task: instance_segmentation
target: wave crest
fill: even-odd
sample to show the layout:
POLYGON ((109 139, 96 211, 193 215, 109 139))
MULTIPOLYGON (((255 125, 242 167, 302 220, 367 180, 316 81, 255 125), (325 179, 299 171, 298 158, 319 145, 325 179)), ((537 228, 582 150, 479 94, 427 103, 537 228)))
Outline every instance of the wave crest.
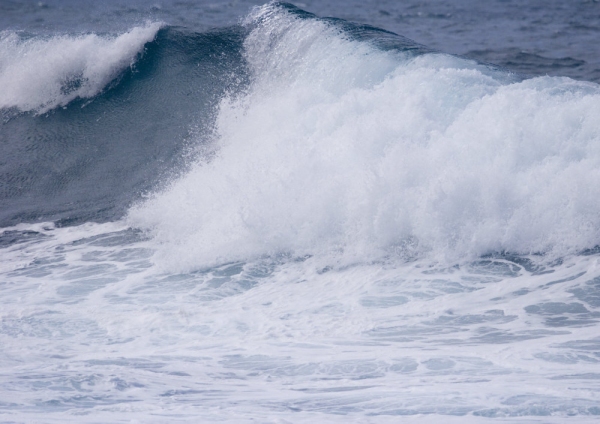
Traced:
POLYGON ((99 93, 125 69, 133 65, 145 44, 153 40, 161 27, 162 23, 151 23, 134 29, 115 37, 103 37, 96 34, 89 34, 77 36, 61 36, 24 38, 14 31, 5 31, 0 34, 0 87, 0 108, 15 108, 23 112, 31 111, 43 113, 59 106, 63 106, 77 98, 91 98, 99 93))

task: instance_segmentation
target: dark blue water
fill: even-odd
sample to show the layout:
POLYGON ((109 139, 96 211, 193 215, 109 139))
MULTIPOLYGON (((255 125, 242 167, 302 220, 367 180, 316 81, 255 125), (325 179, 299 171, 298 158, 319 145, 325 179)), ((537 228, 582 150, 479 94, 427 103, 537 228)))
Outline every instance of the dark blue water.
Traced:
MULTIPOLYGON (((300 1, 297 6, 321 16, 329 16, 371 25, 406 36, 420 43, 447 53, 464 55, 504 66, 509 69, 534 75, 564 75, 579 79, 597 81, 600 77, 598 73, 600 52, 596 41, 599 35, 600 5, 594 0, 557 1, 495 0, 483 2, 463 0, 450 2, 441 0, 417 1, 325 1, 300 1)), ((66 0, 46 1, 7 1, 0 4, 0 28, 23 30, 42 33, 62 32, 113 31, 124 30, 147 19, 158 20, 200 31, 236 24, 248 11, 251 6, 265 3, 251 0, 224 2, 191 1, 187 2, 166 1, 152 2, 107 0, 102 2, 66 0)))

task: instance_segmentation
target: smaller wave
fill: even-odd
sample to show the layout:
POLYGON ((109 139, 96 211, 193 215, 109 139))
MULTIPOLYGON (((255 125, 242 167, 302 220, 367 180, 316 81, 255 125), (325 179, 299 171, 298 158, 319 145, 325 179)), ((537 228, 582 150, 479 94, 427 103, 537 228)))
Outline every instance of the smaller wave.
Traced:
POLYGON ((76 98, 91 98, 99 93, 125 69, 133 65, 146 44, 154 39, 162 24, 158 23, 149 23, 117 36, 102 36, 93 34, 27 38, 14 31, 0 31, 0 109, 15 108, 22 112, 44 113, 59 106, 64 106, 76 98))

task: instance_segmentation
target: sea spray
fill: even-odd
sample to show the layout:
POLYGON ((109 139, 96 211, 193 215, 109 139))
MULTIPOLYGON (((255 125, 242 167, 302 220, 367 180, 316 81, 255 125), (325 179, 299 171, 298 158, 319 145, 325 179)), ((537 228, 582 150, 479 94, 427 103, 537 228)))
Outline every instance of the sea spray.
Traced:
POLYGON ((545 254, 549 259, 594 247, 600 239, 600 214, 596 213, 600 190, 597 182, 600 175, 600 92, 597 85, 563 78, 543 77, 521 81, 470 61, 442 54, 409 55, 401 51, 380 51, 371 45, 351 40, 333 23, 297 16, 274 4, 257 11, 247 23, 252 29, 245 42, 245 56, 252 72, 252 84, 244 94, 222 99, 216 123, 216 156, 197 162, 189 173, 129 212, 129 224, 150 229, 161 246, 161 256, 170 269, 188 270, 229 261, 281 254, 296 256, 314 255, 345 263, 427 255, 448 262, 474 259, 489 253, 545 254))

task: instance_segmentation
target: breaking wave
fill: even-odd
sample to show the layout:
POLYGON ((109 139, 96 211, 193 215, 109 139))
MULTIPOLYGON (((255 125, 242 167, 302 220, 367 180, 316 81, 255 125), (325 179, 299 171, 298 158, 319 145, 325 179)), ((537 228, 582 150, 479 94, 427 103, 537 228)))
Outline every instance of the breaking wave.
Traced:
POLYGON ((269 255, 324 255, 344 263, 423 255, 445 260, 471 259, 494 252, 543 253, 550 259, 594 247, 600 239, 599 187, 600 167, 600 87, 566 78, 539 77, 525 80, 502 70, 493 69, 462 58, 416 49, 399 36, 397 47, 388 41, 394 37, 382 32, 387 49, 377 44, 377 33, 367 39, 355 36, 358 28, 321 19, 280 4, 270 4, 256 10, 243 24, 249 32, 243 46, 251 82, 247 89, 224 97, 219 106, 211 149, 187 174, 130 211, 128 218, 131 225, 149 229, 161 246, 164 262, 171 268, 191 269, 217 263, 269 255))

